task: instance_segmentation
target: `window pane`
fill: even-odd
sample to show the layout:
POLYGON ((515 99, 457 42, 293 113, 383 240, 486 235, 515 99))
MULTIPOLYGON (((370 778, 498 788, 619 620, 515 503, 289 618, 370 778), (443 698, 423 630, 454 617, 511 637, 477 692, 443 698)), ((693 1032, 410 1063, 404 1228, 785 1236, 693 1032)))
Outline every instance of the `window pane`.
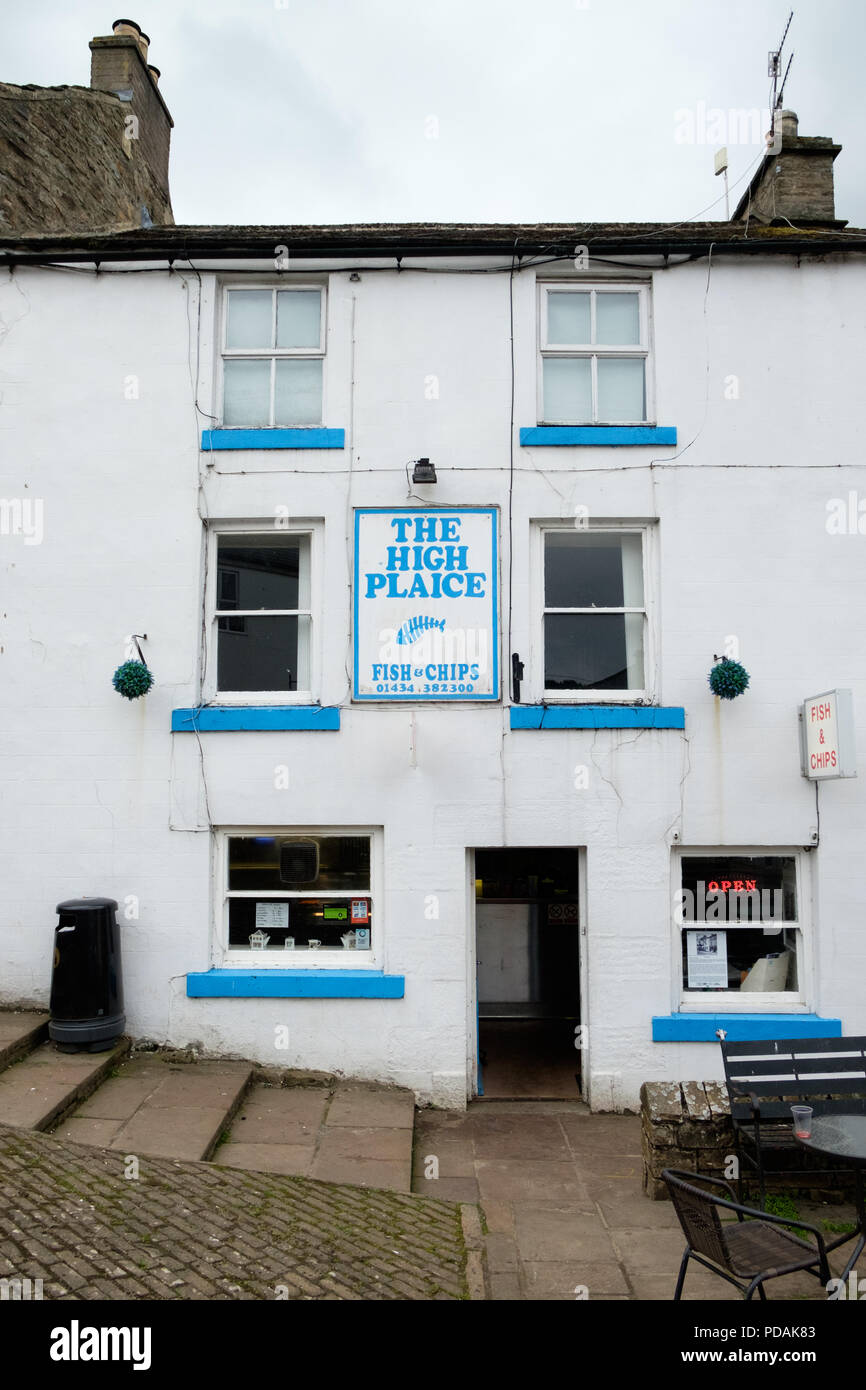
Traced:
POLYGON ((247 616, 239 618, 218 617, 218 687, 220 691, 268 691, 285 692, 309 689, 309 662, 310 618, 303 616, 247 616))
POLYGON ((545 358, 543 364, 543 415, 545 422, 579 423, 592 422, 592 401, 591 362, 589 358, 545 358))
POLYGON ((640 328, 639 297, 638 293, 596 293, 596 343, 606 345, 628 345, 640 343, 640 328))
POLYGON ((319 290, 299 291, 278 291, 277 296, 277 347, 320 347, 321 294, 319 290))
POLYGON ((624 422, 643 421, 645 417, 644 359, 635 358, 599 358, 597 362, 598 402, 598 418, 600 422, 624 422))
POLYGON ((228 536, 218 538, 217 610, 278 609, 294 609, 309 607, 309 536, 292 537, 264 536, 253 538, 228 536))
POLYGON ((226 346, 230 348, 246 348, 269 349, 273 342, 272 315, 273 311, 272 292, 268 290, 233 290, 228 292, 227 324, 226 329, 226 346))
POLYGON ((526 899, 534 901, 576 903, 578 896, 578 855, 574 849, 556 849, 546 848, 543 852, 543 869, 539 873, 539 858, 542 852, 536 849, 511 847, 508 851, 478 849, 475 853, 475 873, 476 895, 477 900, 514 899, 526 899))
POLYGON ((276 361, 275 406, 275 425, 313 425, 321 423, 322 413, 322 359, 289 359, 276 361))
POLYGON ((591 340, 590 292, 563 293, 559 292, 547 292, 547 344, 580 345, 588 345, 591 340))
POLYGON ((729 990, 776 993, 798 989, 797 947, 799 934, 795 928, 783 928, 773 937, 760 929, 736 928, 732 930, 708 925, 696 930, 682 931, 683 987, 685 991, 729 990))
MULTIPOLYGON (((370 950, 372 918, 370 898, 357 900, 362 906, 359 920, 353 921, 353 899, 315 898, 271 899, 264 895, 259 899, 229 899, 229 947, 237 949, 251 949, 250 936, 256 929, 256 907, 259 902, 268 908, 267 921, 280 924, 260 928, 269 938, 264 948, 268 952, 278 951, 281 957, 289 957, 292 951, 309 951, 311 940, 319 941, 321 951, 345 951, 352 948, 350 934, 361 928, 367 933, 363 948, 370 950), (286 938, 295 943, 286 949, 286 938), (350 938, 347 944, 341 939, 345 936, 350 938)), ((355 949, 359 949, 362 943, 356 942, 355 949)))
POLYGON ((793 856, 734 856, 724 855, 702 856, 687 855, 682 860, 683 915, 685 919, 725 923, 756 921, 768 923, 792 922, 797 920, 796 886, 796 864, 793 856))
POLYGON ((370 890, 370 836, 308 835, 296 833, 290 835, 229 837, 229 889, 253 891, 314 892, 370 890))
POLYGON ((270 360, 225 360, 224 365, 224 396, 223 423, 229 426, 269 427, 270 423, 270 360))
POLYGON ((606 533, 592 534, 552 532, 545 535, 545 608, 643 607, 642 540, 640 534, 615 535, 606 533))
POLYGON ((643 615, 601 614, 545 614, 544 621, 545 690, 620 689, 643 689, 643 615))

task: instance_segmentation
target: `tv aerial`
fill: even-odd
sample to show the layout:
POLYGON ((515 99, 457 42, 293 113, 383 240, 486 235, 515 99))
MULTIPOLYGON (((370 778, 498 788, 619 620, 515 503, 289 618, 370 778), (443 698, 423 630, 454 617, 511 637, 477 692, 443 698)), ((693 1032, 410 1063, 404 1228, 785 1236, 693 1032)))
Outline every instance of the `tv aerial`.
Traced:
POLYGON ((782 69, 782 54, 787 36, 793 17, 793 9, 789 14, 778 48, 768 53, 768 74, 772 79, 771 120, 770 140, 772 144, 775 136, 776 110, 781 111, 783 102, 784 89, 789 75, 794 55, 793 50, 788 59, 780 85, 779 80, 782 69))

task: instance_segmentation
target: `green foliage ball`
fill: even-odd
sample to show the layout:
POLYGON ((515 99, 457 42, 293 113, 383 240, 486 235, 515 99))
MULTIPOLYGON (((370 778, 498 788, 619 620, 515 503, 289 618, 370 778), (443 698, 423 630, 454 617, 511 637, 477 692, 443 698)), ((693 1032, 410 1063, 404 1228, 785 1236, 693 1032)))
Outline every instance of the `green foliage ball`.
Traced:
POLYGON ((740 663, 724 657, 720 662, 713 666, 708 677, 708 683, 713 693, 721 699, 731 700, 742 694, 748 688, 750 679, 748 673, 740 663))
POLYGON ((145 664, 139 661, 127 661, 116 670, 113 677, 113 686, 122 696, 130 700, 138 698, 146 694, 151 688, 154 682, 153 675, 145 664))

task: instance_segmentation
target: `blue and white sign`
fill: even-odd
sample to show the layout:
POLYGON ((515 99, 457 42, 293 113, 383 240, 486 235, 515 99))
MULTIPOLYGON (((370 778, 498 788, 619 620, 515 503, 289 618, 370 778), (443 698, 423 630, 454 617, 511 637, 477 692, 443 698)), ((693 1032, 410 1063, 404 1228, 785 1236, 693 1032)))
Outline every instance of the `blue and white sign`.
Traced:
POLYGON ((354 699, 359 700, 498 700, 499 694, 497 579, 497 512, 495 508, 442 509, 363 509, 355 511, 354 624, 354 699))

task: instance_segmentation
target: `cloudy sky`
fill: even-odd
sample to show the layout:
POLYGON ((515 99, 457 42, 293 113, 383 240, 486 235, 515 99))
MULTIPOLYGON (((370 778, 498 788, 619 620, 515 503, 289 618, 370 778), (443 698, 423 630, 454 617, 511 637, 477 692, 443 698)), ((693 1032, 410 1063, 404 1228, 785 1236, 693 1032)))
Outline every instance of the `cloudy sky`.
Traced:
MULTIPOLYGON (((149 60, 162 70, 161 89, 174 118, 171 167, 172 202, 178 223, 264 223, 380 221, 671 221, 725 216, 722 180, 713 174, 713 152, 728 144, 733 206, 759 150, 768 98, 767 53, 778 45, 791 5, 786 0, 472 0, 133 0, 128 16, 152 37, 149 60)), ((836 163, 836 212, 852 225, 866 226, 866 117, 862 95, 866 7, 861 0, 794 0, 795 13, 785 50, 796 53, 784 100, 800 117, 800 134, 831 136, 844 147, 836 163)), ((0 0, 5 32, 1 79, 17 84, 89 84, 89 38, 109 33, 117 13, 89 0, 0 0)))

